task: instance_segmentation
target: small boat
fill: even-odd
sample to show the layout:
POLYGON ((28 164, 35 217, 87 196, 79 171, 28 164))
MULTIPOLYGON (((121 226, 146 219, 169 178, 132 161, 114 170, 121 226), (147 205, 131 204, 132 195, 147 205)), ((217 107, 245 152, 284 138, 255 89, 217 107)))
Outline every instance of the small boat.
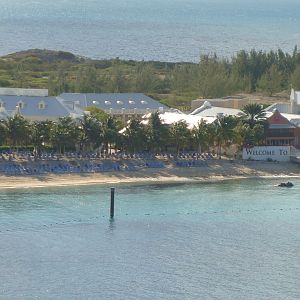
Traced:
POLYGON ((282 187, 292 187, 295 185, 291 182, 288 182, 284 183, 285 182, 281 183, 277 186, 282 187))

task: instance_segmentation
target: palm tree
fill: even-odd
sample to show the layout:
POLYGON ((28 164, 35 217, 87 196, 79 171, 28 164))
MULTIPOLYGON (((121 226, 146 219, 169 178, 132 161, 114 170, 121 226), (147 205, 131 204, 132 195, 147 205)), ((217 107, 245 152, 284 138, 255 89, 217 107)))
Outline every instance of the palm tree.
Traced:
POLYGON ((86 115, 85 115, 81 121, 80 119, 80 124, 78 128, 80 132, 79 136, 80 142, 80 150, 83 150, 88 149, 93 150, 96 148, 100 147, 103 141, 104 130, 102 122, 101 122, 96 118, 92 116, 86 115))
POLYGON ((221 156, 221 151, 222 147, 226 148, 231 144, 234 142, 234 129, 237 125, 239 121, 239 119, 235 117, 231 116, 224 116, 222 117, 218 117, 214 124, 215 124, 215 132, 216 142, 218 149, 219 156, 221 156))
POLYGON ((42 149, 45 145, 50 143, 50 138, 53 125, 53 121, 37 121, 32 124, 31 129, 31 139, 35 149, 34 150, 35 157, 40 156, 42 149))
POLYGON ((0 145, 2 145, 6 142, 8 135, 8 130, 5 124, 4 120, 0 120, 0 145))
POLYGON ((262 124, 256 124, 252 129, 253 133, 253 137, 254 143, 255 145, 259 145, 264 144, 266 135, 266 125, 262 124))
POLYGON ((184 150, 184 149, 187 145, 190 138, 191 133, 186 122, 187 121, 180 121, 173 124, 170 130, 170 134, 171 138, 176 146, 176 151, 178 156, 180 150, 184 150))
POLYGON ((237 144, 242 147, 243 146, 251 146, 263 144, 265 140, 265 129, 264 125, 257 123, 257 125, 256 123, 252 129, 249 124, 240 122, 234 129, 234 139, 237 144))
POLYGON ((168 135, 168 128, 164 125, 162 123, 160 119, 159 114, 160 113, 156 112, 150 115, 148 126, 147 124, 147 135, 149 147, 150 150, 154 152, 160 152, 162 148, 163 149, 166 144, 167 139, 168 135))
POLYGON ((234 129, 233 128, 234 139, 235 143, 241 147, 241 148, 245 145, 252 145, 253 143, 253 139, 252 130, 249 125, 249 124, 241 122, 240 121, 234 129))
POLYGON ((216 138, 215 125, 214 123, 209 123, 211 124, 206 124, 207 138, 207 146, 209 152, 210 150, 211 149, 209 148, 214 147, 216 138))
POLYGON ((203 148, 207 147, 209 144, 209 139, 208 134, 209 136, 208 124, 204 121, 203 120, 197 124, 198 125, 194 127, 192 131, 192 135, 193 141, 197 144, 198 152, 199 153, 201 153, 203 148))
POLYGON ((55 123, 52 129, 51 136, 51 140, 53 144, 58 150, 60 153, 64 153, 66 149, 66 147, 68 148, 72 148, 74 149, 76 144, 79 139, 79 131, 74 120, 71 120, 73 119, 69 117, 65 117, 59 119, 58 123, 55 123))
POLYGON ((10 147, 15 147, 19 145, 21 145, 27 142, 28 142, 30 134, 30 123, 20 115, 18 114, 17 114, 12 117, 10 117, 3 122, 3 123, 6 128, 7 134, 7 138, 10 145, 10 147))
POLYGON ((126 128, 125 135, 125 143, 127 148, 129 152, 134 153, 145 149, 146 139, 146 135, 144 125, 137 118, 133 118, 130 122, 128 127, 126 128))
POLYGON ((256 103, 250 103, 252 104, 247 104, 242 110, 246 115, 244 118, 245 122, 249 124, 252 129, 254 127, 256 123, 260 123, 261 124, 265 123, 266 119, 266 115, 262 105, 260 105, 256 103))
POLYGON ((105 120, 103 129, 104 131, 103 136, 103 141, 107 152, 111 152, 111 146, 114 145, 115 145, 121 140, 119 132, 120 128, 121 127, 119 123, 114 117, 110 116, 107 116, 109 117, 105 120))

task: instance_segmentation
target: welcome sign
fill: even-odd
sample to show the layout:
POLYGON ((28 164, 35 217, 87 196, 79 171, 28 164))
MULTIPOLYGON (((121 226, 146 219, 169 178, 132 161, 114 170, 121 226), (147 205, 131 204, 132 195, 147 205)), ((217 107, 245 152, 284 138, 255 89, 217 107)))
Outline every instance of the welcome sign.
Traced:
POLYGON ((246 160, 261 160, 259 161, 267 160, 286 161, 290 161, 290 146, 255 146, 257 147, 248 148, 244 148, 243 151, 243 159, 246 160))

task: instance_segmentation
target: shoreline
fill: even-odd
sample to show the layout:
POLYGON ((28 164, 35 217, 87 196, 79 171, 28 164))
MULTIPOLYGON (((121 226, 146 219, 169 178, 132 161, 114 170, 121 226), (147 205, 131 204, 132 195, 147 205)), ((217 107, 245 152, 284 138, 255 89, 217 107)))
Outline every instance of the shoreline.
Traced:
POLYGON ((171 167, 163 169, 145 169, 137 171, 108 172, 98 173, 68 174, 50 174, 31 176, 10 176, 0 175, 0 190, 7 189, 25 189, 32 188, 55 187, 98 185, 143 184, 154 184, 199 183, 213 183, 236 180, 262 178, 266 179, 295 178, 300 178, 300 170, 299 165, 292 163, 277 163, 255 162, 237 162, 231 163, 227 161, 214 161, 209 163, 208 167, 185 168, 171 167))

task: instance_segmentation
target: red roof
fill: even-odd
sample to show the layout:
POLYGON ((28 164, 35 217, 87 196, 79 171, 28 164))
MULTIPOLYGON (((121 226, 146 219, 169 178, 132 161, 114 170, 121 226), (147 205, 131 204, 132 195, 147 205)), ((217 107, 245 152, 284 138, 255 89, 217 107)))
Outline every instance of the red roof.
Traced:
POLYGON ((268 118, 268 123, 271 125, 293 125, 288 119, 282 116, 278 110, 275 110, 273 114, 273 115, 268 118))

